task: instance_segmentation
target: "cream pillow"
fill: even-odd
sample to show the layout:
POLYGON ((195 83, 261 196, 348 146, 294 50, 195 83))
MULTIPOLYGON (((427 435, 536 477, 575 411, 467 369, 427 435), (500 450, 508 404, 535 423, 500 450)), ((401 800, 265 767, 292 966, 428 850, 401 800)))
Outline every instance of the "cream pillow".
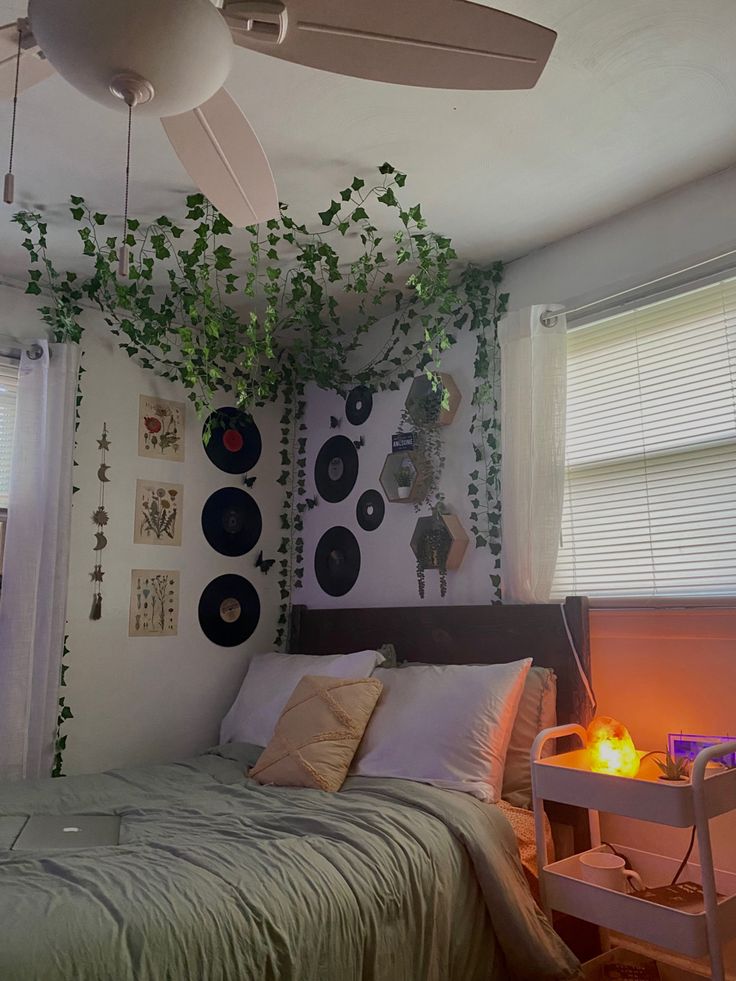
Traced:
POLYGON ((484 800, 495 801, 500 799, 505 758, 525 679, 531 664, 531 658, 508 664, 480 665, 410 665, 399 669, 377 669, 372 676, 384 684, 383 694, 369 725, 351 771, 359 776, 404 778, 448 789, 468 792, 484 800))
MULTIPOLYGON (((526 678, 508 748, 504 770, 502 795, 503 799, 518 807, 530 808, 532 803, 531 766, 531 748, 536 737, 542 729, 553 727, 557 724, 556 704, 557 688, 556 674, 551 669, 533 666, 526 678)), ((548 752, 550 756, 554 751, 554 744, 550 741, 548 752)))
POLYGON ((302 677, 309 674, 342 678, 366 678, 384 659, 378 651, 367 650, 343 655, 305 655, 274 653, 257 654, 253 656, 237 697, 221 724, 220 742, 243 742, 265 747, 271 739, 277 722, 291 694, 302 677))
POLYGON ((334 792, 341 788, 382 689, 382 683, 374 678, 344 679, 307 675, 298 683, 278 721, 271 741, 248 774, 260 783, 292 787, 304 787, 334 792))

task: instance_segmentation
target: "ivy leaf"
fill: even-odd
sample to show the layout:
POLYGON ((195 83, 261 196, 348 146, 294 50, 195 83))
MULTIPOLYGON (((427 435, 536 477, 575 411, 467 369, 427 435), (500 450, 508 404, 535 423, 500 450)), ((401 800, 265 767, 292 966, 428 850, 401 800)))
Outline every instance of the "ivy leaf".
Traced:
POLYGON ((384 175, 391 174, 395 173, 395 169, 392 165, 387 162, 385 162, 378 168, 380 173, 384 175))
POLYGON ((320 218, 324 227, 331 225, 334 218, 340 210, 340 203, 333 200, 329 208, 322 212, 318 212, 320 218))
POLYGON ((70 208, 70 212, 74 220, 78 221, 82 220, 84 213, 84 209, 81 207, 73 207, 75 208, 70 208))

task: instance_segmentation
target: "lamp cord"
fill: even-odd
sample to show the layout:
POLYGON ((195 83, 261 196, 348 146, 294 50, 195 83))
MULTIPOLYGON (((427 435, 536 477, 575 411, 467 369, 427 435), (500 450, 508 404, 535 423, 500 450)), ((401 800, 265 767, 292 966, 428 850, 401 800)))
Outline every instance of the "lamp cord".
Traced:
POLYGON ((20 27, 18 29, 18 35, 14 89, 11 130, 8 173, 12 174, 13 170, 14 150, 19 83, 19 76, 22 46, 22 33, 20 27))
POLYGON ((129 203, 129 188, 131 149, 132 119, 132 103, 128 107, 128 120, 127 135, 126 158, 125 183, 124 212, 124 236, 127 235, 128 207, 129 203))
POLYGON ((118 274, 127 278, 129 271, 129 258, 127 242, 128 226, 129 191, 132 132, 132 119, 133 101, 128 103, 128 116, 126 150, 124 205, 123 228, 121 245, 118 256, 118 274))
POLYGON ((16 60, 14 90, 9 155, 9 167, 4 179, 3 200, 6 204, 12 204, 14 200, 14 185, 13 168, 16 125, 20 66, 22 47, 22 30, 19 21, 18 28, 18 36, 16 60))

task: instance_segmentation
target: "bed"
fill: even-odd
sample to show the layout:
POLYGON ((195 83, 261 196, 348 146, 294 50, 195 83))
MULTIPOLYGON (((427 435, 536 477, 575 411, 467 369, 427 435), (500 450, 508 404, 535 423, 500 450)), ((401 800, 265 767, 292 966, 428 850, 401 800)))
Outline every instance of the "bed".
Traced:
MULTIPOLYGON (((565 981, 579 977, 578 964, 534 905, 519 861, 516 837, 503 809, 463 794, 407 781, 349 777, 339 794, 261 786, 243 775, 261 748, 232 742, 186 762, 0 787, 0 978, 4 981, 417 981, 565 981), (8 850, 29 813, 114 813, 122 815, 120 846, 42 854, 8 850)), ((559 720, 584 714, 580 680, 570 666, 569 645, 558 606, 413 609, 409 611, 294 611, 292 651, 339 653, 357 648, 392 642, 403 659, 454 663, 515 659, 527 654, 559 671, 559 720)), ((567 602, 567 620, 584 664, 588 663, 587 604, 577 598, 567 602)))

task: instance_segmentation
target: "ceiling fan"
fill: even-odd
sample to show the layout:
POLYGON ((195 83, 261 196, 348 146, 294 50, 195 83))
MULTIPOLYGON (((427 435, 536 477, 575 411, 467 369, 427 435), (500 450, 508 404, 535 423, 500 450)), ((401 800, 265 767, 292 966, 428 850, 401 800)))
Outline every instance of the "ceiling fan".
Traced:
MULTIPOLYGON (((238 106, 223 86, 230 71, 235 45, 285 60, 344 75, 406 85, 451 89, 523 89, 535 86, 555 42, 556 32, 521 18, 466 0, 153 0, 29 0, 28 17, 0 28, 0 98, 17 98, 17 93, 57 72, 82 93, 109 107, 159 116, 178 157, 196 185, 235 226, 254 224, 279 215, 278 197, 270 166, 258 138, 238 106)), ((9 195, 12 202, 12 148, 9 195)))

